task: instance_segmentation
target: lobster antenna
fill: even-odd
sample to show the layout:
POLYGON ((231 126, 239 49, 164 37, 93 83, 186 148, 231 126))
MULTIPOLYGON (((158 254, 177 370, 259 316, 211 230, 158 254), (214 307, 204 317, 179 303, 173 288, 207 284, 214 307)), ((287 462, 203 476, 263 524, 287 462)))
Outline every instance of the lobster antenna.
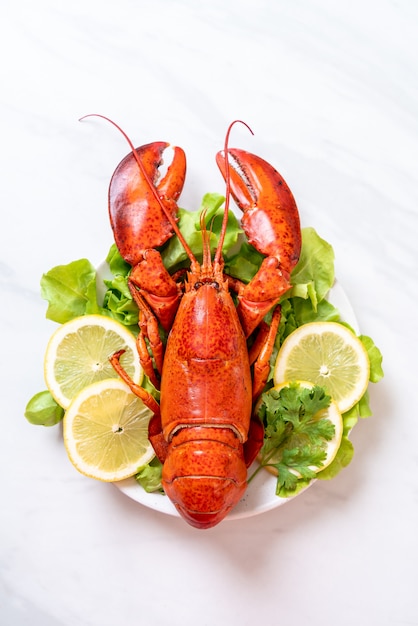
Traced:
POLYGON ((188 256, 192 265, 197 266, 198 263, 191 249, 187 243, 178 226, 176 221, 167 209, 161 199, 153 183, 147 173, 142 163, 130 138, 119 125, 109 118, 101 114, 87 114, 78 119, 81 121, 89 117, 98 117, 103 119, 113 125, 123 136, 125 138, 131 149, 139 168, 155 198, 163 211, 188 256))
POLYGON ((229 210, 230 200, 230 165, 228 157, 229 137, 233 126, 238 123, 244 125, 253 136, 254 133, 248 124, 241 120, 234 120, 229 126, 226 133, 224 145, 225 165, 226 196, 224 213, 218 245, 214 259, 214 264, 219 265, 223 246, 227 228, 229 210))
POLYGON ((200 224, 202 239, 202 268, 206 271, 211 271, 212 265, 211 255, 210 248, 210 240, 211 230, 208 231, 206 224, 206 216, 207 212, 206 208, 202 210, 200 217, 200 224))

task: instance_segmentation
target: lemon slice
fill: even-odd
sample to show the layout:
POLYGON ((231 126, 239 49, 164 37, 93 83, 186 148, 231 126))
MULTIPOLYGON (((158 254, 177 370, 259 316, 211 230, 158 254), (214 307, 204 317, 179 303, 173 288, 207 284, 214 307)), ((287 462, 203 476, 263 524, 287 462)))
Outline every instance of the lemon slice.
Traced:
POLYGON ((339 323, 329 322, 313 322, 303 325, 294 331, 286 338, 281 347, 275 365, 273 378, 275 384, 290 380, 306 380, 323 387, 336 403, 340 412, 344 413, 354 406, 364 394, 368 385, 370 370, 370 365, 367 352, 361 341, 347 328, 339 323))
MULTIPOLYGON (((317 473, 329 466, 334 459, 340 446, 343 433, 343 419, 335 401, 331 400, 330 406, 316 413, 313 419, 315 421, 322 419, 328 419, 334 426, 334 434, 331 440, 324 440, 325 452, 326 456, 319 466, 312 465, 308 467, 316 473, 317 473)), ((289 436, 288 440, 284 446, 277 450, 277 454, 269 457, 269 463, 273 465, 280 462, 284 448, 292 449, 306 444, 306 437, 301 436, 294 433, 289 436)), ((307 381, 296 381, 294 382, 285 382, 274 386, 273 389, 278 391, 292 384, 296 384, 302 387, 311 388, 315 385, 307 381)), ((276 468, 266 464, 265 469, 277 476, 276 468)), ((289 468, 296 476, 301 477, 298 471, 293 468, 289 468)))
POLYGON ((108 360, 111 355, 120 350, 126 350, 120 360, 123 367, 135 383, 140 384, 143 377, 143 371, 140 364, 134 336, 120 323, 110 318, 99 315, 86 315, 72 320, 59 327, 52 335, 47 346, 44 362, 44 373, 46 385, 57 403, 65 409, 80 390, 96 381, 119 377, 108 360))
POLYGON ((154 456, 154 451, 148 437, 148 424, 153 414, 138 397, 134 395, 123 381, 115 379, 106 379, 86 387, 74 398, 64 416, 63 427, 64 443, 70 460, 79 472, 87 476, 106 482, 113 482, 125 479, 135 474, 141 466, 149 462, 154 456))

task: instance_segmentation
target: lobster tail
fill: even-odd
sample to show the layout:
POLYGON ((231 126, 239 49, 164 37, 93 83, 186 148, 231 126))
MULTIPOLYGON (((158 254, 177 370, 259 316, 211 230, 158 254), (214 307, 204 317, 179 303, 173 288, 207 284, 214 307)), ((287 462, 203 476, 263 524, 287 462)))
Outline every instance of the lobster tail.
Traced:
POLYGON ((200 529, 206 529, 217 525, 240 500, 246 488, 247 472, 242 446, 237 435, 229 428, 214 428, 202 426, 182 429, 173 437, 163 469, 163 486, 166 493, 184 519, 191 525, 200 529))

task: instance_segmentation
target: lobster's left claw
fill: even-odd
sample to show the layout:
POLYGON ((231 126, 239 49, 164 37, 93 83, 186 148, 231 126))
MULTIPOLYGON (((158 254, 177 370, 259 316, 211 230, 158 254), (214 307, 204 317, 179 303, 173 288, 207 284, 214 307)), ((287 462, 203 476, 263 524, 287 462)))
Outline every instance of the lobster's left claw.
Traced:
MULTIPOLYGON (((242 220, 242 225, 249 241, 258 251, 267 256, 275 257, 279 262, 281 268, 289 274, 298 261, 301 247, 301 239, 299 215, 295 200, 288 186, 280 174, 267 162, 254 154, 238 149, 229 149, 229 174, 231 194, 239 207, 244 213, 242 220)), ((224 151, 217 153, 216 160, 221 172, 225 179, 227 175, 224 151)))
POLYGON ((165 142, 155 142, 136 149, 137 158, 141 161, 143 171, 139 166, 133 153, 128 154, 117 167, 112 177, 109 189, 109 213, 116 244, 123 258, 133 266, 140 262, 146 250, 163 245, 173 235, 173 228, 162 209, 161 202, 176 220, 177 208, 176 202, 183 188, 186 171, 186 161, 184 151, 179 147, 174 148, 173 159, 164 177, 159 181, 159 168, 163 161, 163 153, 169 144, 165 142))

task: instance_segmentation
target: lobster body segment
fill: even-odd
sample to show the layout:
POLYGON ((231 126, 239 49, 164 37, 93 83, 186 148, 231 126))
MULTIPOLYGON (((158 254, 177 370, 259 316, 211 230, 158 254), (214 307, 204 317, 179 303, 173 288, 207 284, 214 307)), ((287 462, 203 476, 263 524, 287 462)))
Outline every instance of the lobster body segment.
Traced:
POLYGON ((161 418, 164 437, 169 441, 173 432, 179 427, 205 424, 215 426, 227 425, 236 430, 242 441, 246 440, 251 416, 252 394, 252 383, 246 342, 231 295, 224 286, 214 280, 213 284, 205 283, 186 292, 183 297, 167 342, 161 380, 161 418))
POLYGON ((160 388, 160 406, 146 390, 134 384, 119 363, 119 352, 111 358, 113 366, 136 394, 151 408, 154 414, 149 427, 149 438, 163 465, 162 483, 165 491, 185 520, 193 526, 204 529, 218 524, 239 501, 247 488, 247 469, 256 457, 263 443, 264 428, 254 413, 253 408, 267 380, 270 359, 280 318, 279 298, 290 288, 290 274, 299 257, 301 242, 299 216, 292 194, 280 175, 270 164, 247 152, 227 149, 217 155, 217 161, 231 194, 243 212, 242 225, 249 241, 265 258, 254 278, 247 285, 225 275, 221 252, 226 230, 229 193, 226 194, 225 216, 215 257, 211 258, 208 234, 202 220, 203 260, 198 262, 177 226, 177 200, 181 192, 185 176, 185 159, 183 150, 175 147, 173 161, 163 179, 158 183, 158 171, 167 143, 158 142, 135 149, 128 138, 132 151, 118 166, 112 178, 109 193, 109 211, 116 244, 122 256, 132 267, 128 284, 139 311, 138 351, 144 370, 156 388, 160 388), (159 249, 173 235, 178 237, 190 260, 190 269, 172 276, 164 266, 159 249), (270 309, 275 309, 269 326, 262 319, 270 309), (254 334, 255 340, 249 357, 247 339, 254 334), (168 332, 166 346, 161 339, 160 326, 168 332), (229 288, 235 289, 238 302, 236 307, 229 288), (231 158, 238 168, 230 168, 226 158, 231 158))

